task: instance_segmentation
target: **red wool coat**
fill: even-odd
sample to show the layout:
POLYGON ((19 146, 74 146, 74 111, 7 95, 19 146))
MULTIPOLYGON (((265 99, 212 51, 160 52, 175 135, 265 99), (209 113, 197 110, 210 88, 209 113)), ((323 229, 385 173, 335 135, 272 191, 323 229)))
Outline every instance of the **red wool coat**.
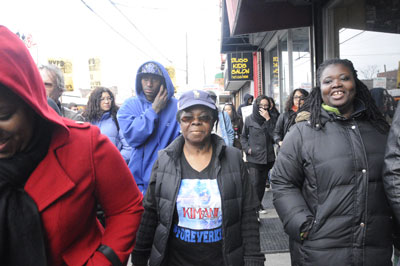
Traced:
POLYGON ((96 251, 100 244, 104 244, 112 248, 122 261, 126 262, 133 248, 133 244, 142 213, 142 195, 137 188, 129 170, 116 147, 109 140, 105 135, 101 135, 97 127, 91 126, 87 123, 81 124, 69 120, 63 119, 69 130, 69 137, 57 130, 52 139, 48 153, 32 174, 25 186, 25 190, 35 201, 41 214, 45 235, 49 265, 107 265, 111 265, 107 259, 100 253, 96 251), (96 198, 106 212, 106 230, 104 230, 96 219, 96 198))
POLYGON ((0 84, 11 90, 27 104, 31 112, 35 112, 38 116, 51 124, 53 129, 52 139, 46 156, 39 164, 29 178, 25 186, 25 191, 30 195, 37 205, 41 218, 48 262, 48 266, 69 265, 76 266, 85 265, 112 265, 101 253, 96 251, 101 244, 111 247, 122 262, 126 263, 133 248, 135 238, 143 210, 142 203, 142 196, 124 160, 117 149, 106 136, 101 135, 98 128, 87 123, 81 123, 60 117, 55 111, 48 106, 44 85, 36 65, 24 44, 17 36, 4 27, 0 25, 0 84), (106 230, 101 226, 96 217, 96 202, 101 203, 106 215, 106 230))

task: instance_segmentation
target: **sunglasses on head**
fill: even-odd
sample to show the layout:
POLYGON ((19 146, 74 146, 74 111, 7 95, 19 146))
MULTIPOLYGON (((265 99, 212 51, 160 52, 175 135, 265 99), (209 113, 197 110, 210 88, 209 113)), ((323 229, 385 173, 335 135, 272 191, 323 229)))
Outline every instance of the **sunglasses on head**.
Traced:
MULTIPOLYGON (((198 116, 197 119, 199 122, 206 123, 210 123, 211 119, 212 121, 212 116, 208 115, 200 115, 202 116, 198 116)), ((187 115, 183 115, 180 120, 185 123, 192 123, 196 118, 195 116, 187 115)))

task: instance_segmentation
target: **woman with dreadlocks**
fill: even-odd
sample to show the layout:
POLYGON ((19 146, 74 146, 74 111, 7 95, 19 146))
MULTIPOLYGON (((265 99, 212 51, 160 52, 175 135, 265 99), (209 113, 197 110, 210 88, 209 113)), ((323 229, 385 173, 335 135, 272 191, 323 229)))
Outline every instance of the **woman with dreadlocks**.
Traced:
POLYGON ((125 161, 126 161, 128 164, 131 152, 131 148, 128 144, 123 136, 122 132, 120 131, 118 122, 116 116, 118 109, 115 103, 115 99, 113 94, 111 90, 107 88, 103 87, 98 87, 94 90, 93 90, 89 98, 86 109, 83 114, 82 114, 87 121, 94 125, 98 126, 100 129, 102 134, 107 135, 113 144, 117 147, 125 161))
POLYGON ((290 246, 292 265, 310 266, 321 265, 340 265, 387 266, 391 265, 392 249, 392 215, 382 183, 382 172, 385 147, 389 126, 383 118, 375 104, 368 89, 358 78, 351 60, 331 59, 322 63, 317 72, 317 85, 306 99, 299 111, 306 111, 308 115, 304 116, 304 112, 299 113, 297 122, 287 134, 281 148, 271 176, 274 204, 290 240, 290 246))

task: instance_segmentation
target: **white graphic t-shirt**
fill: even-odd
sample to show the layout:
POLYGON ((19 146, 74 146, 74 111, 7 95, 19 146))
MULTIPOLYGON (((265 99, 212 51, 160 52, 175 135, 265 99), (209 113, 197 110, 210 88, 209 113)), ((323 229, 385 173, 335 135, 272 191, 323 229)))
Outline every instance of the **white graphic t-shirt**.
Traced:
POLYGON ((181 184, 176 203, 178 218, 177 231, 178 235, 183 241, 195 243, 206 243, 221 241, 221 229, 222 221, 221 200, 220 193, 216 179, 183 179, 181 184), (202 230, 199 232, 193 232, 193 230, 202 230))
POLYGON ((214 154, 209 165, 199 173, 191 167, 183 155, 181 160, 182 172, 182 178, 176 201, 174 217, 168 245, 168 265, 223 265, 222 252, 222 219, 221 196, 216 176, 211 166, 214 159, 214 154))

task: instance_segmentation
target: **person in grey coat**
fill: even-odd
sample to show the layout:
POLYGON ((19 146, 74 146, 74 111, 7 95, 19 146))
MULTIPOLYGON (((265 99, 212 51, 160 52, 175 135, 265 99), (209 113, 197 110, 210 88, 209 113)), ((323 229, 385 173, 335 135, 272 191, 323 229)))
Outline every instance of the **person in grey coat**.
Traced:
POLYGON ((338 59, 330 59, 321 64, 317 73, 318 86, 314 88, 299 111, 297 122, 286 135, 273 169, 271 177, 274 204, 286 232, 289 236, 292 266, 336 266, 340 265, 353 266, 391 266, 393 225, 392 212, 386 197, 382 181, 382 172, 385 147, 389 126, 380 113, 367 88, 358 78, 352 63, 348 60, 338 59), (306 110, 309 117, 303 115, 306 110))

